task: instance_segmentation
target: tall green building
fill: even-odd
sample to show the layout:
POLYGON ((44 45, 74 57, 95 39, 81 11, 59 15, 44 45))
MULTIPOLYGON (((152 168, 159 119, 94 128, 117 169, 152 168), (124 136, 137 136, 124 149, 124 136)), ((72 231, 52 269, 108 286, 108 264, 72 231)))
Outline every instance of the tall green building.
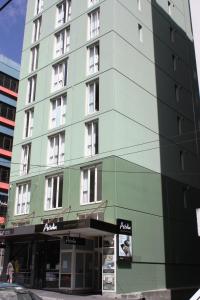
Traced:
POLYGON ((189 0, 184 0, 29 0, 28 4, 24 40, 11 173, 11 180, 7 224, 2 236, 6 244, 7 261, 14 258, 16 266, 16 281, 33 287, 61 289, 67 292, 93 291, 111 295, 143 292, 145 299, 152 297, 171 299, 174 290, 183 294, 188 289, 200 286, 200 243, 197 229, 200 180, 199 145, 199 133, 200 125, 198 88, 189 5, 189 0))

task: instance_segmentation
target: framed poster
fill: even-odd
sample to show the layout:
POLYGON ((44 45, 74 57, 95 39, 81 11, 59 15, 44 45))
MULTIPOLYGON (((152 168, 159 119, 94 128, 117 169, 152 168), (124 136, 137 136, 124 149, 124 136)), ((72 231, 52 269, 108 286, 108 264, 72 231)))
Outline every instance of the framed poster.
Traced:
POLYGON ((117 219, 118 232, 117 245, 117 258, 118 262, 126 262, 131 263, 132 261, 132 222, 127 220, 119 219, 117 219))

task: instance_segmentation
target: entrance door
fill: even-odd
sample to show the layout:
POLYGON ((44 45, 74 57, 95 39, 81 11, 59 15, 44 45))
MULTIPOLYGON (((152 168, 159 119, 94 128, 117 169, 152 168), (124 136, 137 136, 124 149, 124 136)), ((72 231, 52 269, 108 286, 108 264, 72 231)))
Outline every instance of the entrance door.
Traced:
POLYGON ((75 277, 75 288, 78 289, 89 289, 93 288, 93 271, 94 267, 93 258, 93 253, 87 252, 76 252, 76 258, 75 277))
POLYGON ((60 288, 71 288, 72 286, 72 252, 69 251, 69 252, 66 251, 61 253, 61 258, 60 275, 60 288))

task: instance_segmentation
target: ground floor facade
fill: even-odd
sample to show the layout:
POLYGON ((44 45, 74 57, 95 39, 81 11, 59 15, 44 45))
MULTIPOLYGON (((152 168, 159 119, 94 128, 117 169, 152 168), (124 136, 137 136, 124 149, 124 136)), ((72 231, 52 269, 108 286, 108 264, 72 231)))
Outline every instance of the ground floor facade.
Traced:
MULTIPOLYGON (((12 183, 8 212, 9 216, 6 229, 0 233, 0 237, 5 243, 4 275, 6 265, 12 258, 15 262, 15 277, 17 281, 35 288, 62 289, 68 292, 87 291, 112 295, 154 290, 200 287, 199 275, 200 269, 200 243, 197 231, 196 209, 199 201, 192 201, 199 198, 200 192, 190 185, 190 189, 183 183, 117 157, 110 157, 90 163, 89 167, 84 165, 64 169, 57 175, 56 170, 12 183), (47 187, 58 186, 62 187, 62 207, 47 210, 45 204, 47 187), (16 200, 21 190, 29 194, 29 213, 22 215, 16 213, 18 207, 16 200), (90 189, 81 188, 82 179, 90 179, 90 189), (120 219, 126 223, 126 232, 120 236, 120 219), (90 201, 86 203, 86 192, 90 201), (99 197, 95 202, 95 192, 99 197), (22 189, 25 185, 31 188, 22 189)), ((19 203, 19 213, 23 209, 23 205, 19 203)))

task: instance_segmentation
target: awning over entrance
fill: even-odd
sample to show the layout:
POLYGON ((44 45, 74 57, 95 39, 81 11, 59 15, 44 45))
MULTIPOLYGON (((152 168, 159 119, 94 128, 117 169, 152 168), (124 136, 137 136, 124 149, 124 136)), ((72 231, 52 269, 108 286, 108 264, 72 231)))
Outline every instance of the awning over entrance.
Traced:
POLYGON ((98 220, 92 219, 82 219, 80 220, 76 220, 66 221, 54 223, 49 223, 33 225, 29 225, 11 228, 0 230, 0 240, 11 239, 11 238, 30 237, 43 236, 60 237, 66 235, 70 235, 77 234, 81 237, 92 236, 102 236, 117 233, 117 225, 98 220))

